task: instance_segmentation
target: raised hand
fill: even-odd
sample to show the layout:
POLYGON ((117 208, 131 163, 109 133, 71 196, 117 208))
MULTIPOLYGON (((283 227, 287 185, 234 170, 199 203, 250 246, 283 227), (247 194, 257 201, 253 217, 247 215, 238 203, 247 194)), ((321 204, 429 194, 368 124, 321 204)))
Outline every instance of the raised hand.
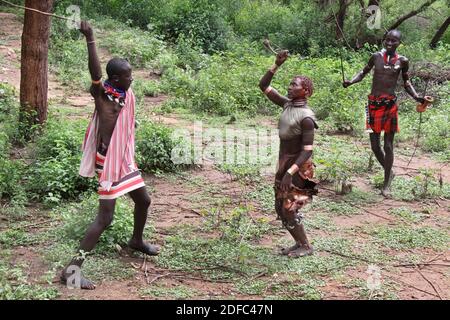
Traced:
POLYGON ((93 37, 93 32, 92 28, 88 22, 86 21, 81 21, 80 27, 80 31, 86 38, 87 39, 92 39, 93 37))
POLYGON ((350 86, 352 84, 351 81, 346 80, 342 83, 344 88, 346 88, 350 86))
POLYGON ((425 103, 425 99, 420 97, 415 97, 414 99, 421 104, 424 104, 425 103))
POLYGON ((289 51, 287 50, 283 50, 279 52, 276 57, 276 62, 275 60, 276 65, 280 66, 286 61, 289 56, 289 51))

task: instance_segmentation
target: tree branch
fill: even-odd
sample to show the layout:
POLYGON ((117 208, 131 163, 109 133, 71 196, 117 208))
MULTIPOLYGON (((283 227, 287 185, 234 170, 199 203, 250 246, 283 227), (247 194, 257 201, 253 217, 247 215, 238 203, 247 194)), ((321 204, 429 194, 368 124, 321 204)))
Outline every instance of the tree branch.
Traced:
POLYGON ((428 7, 436 1, 437 0, 430 0, 426 2, 423 5, 417 9, 412 11, 405 15, 401 17, 394 23, 388 28, 388 30, 392 30, 397 28, 399 26, 405 21, 410 18, 425 10, 428 7))

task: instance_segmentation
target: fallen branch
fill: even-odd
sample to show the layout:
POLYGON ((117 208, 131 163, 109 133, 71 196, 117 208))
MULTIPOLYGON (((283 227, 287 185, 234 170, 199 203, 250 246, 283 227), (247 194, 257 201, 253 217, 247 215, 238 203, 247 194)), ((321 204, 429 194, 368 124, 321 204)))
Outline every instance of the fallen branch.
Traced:
POLYGON ((421 275, 423 279, 427 281, 431 286, 438 296, 439 296, 440 300, 443 300, 442 297, 435 287, 433 283, 427 278, 426 279, 425 275, 421 272, 419 267, 416 268, 416 269, 420 275, 421 275))
MULTIPOLYGON (((395 220, 390 218, 385 217, 372 212, 349 201, 343 199, 339 199, 342 201, 348 204, 366 212, 370 214, 386 220, 392 222, 396 221, 395 220)), ((319 186, 319 191, 322 190, 326 190, 331 192, 336 195, 336 191, 334 190, 329 189, 322 186, 319 186)))
POLYGON ((165 277, 172 275, 171 273, 166 273, 168 274, 159 275, 154 278, 149 282, 147 282, 148 284, 149 285, 153 283, 159 279, 165 277))
POLYGON ((435 297, 440 297, 432 293, 422 289, 418 288, 415 286, 402 280, 398 279, 392 281, 395 281, 393 282, 399 281, 404 284, 410 287, 419 291, 435 297))
POLYGON ((378 262, 374 262, 361 257, 348 255, 337 252, 331 250, 323 249, 323 251, 336 255, 347 258, 355 260, 363 261, 367 263, 374 264, 379 264, 378 262))
POLYGON ((408 267, 425 266, 441 266, 450 267, 450 264, 438 263, 404 263, 406 264, 401 264, 393 265, 393 267, 408 267))

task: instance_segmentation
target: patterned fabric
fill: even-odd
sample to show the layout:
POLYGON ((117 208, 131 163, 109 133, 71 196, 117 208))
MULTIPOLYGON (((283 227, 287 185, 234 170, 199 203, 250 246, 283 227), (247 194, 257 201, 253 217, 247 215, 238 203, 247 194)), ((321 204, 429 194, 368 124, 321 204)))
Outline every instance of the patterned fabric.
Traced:
MULTIPOLYGON (((104 161, 103 169, 99 178, 99 183, 104 190, 109 191, 114 183, 122 181, 125 177, 134 172, 138 171, 134 156, 135 152, 135 97, 133 92, 130 88, 126 94, 125 103, 119 114, 104 161)), ((83 155, 81 162, 79 174, 85 177, 94 177, 96 171, 97 147, 99 144, 97 140, 98 135, 99 119, 96 110, 87 129, 82 149, 83 155)))
POLYGON ((298 214, 300 209, 307 203, 312 201, 312 196, 318 193, 317 186, 318 182, 314 180, 314 165, 311 158, 300 167, 299 172, 293 176, 291 189, 287 192, 283 192, 280 188, 281 182, 288 169, 293 165, 298 157, 298 155, 292 156, 288 155, 281 158, 278 165, 278 170, 276 174, 275 186, 276 208, 277 213, 282 220, 298 214))
POLYGON ((394 96, 383 95, 381 96, 374 96, 370 95, 368 103, 368 115, 366 125, 366 129, 371 128, 374 133, 380 133, 383 131, 387 133, 394 132, 399 132, 398 117, 398 111, 397 98, 394 96))
MULTIPOLYGON (((99 199, 106 200, 116 199, 121 196, 145 186, 145 183, 139 171, 134 171, 136 172, 131 173, 123 178, 118 182, 113 183, 110 189, 108 191, 100 186, 98 189, 99 199)), ((99 177, 102 175, 106 158, 101 152, 98 152, 96 156, 96 171, 99 177)))

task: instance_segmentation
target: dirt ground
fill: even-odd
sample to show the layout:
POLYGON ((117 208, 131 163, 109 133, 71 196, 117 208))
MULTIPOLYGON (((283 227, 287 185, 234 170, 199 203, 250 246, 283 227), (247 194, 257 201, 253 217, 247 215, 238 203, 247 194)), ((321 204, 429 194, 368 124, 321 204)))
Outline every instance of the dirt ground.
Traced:
MULTIPOLYGON (((95 291, 82 292, 70 290, 59 284, 55 283, 61 295, 58 299, 94 299, 102 300, 155 299, 142 296, 138 288, 158 284, 167 288, 175 288, 180 285, 195 289, 202 294, 194 298, 213 299, 232 296, 239 299, 257 299, 265 296, 248 296, 235 292, 232 283, 207 282, 196 273, 174 273, 157 267, 151 258, 147 259, 131 256, 124 252, 120 256, 120 261, 136 270, 132 279, 122 280, 106 280, 100 283, 95 291)), ((173 226, 185 224, 200 224, 203 218, 199 213, 204 202, 191 202, 192 195, 202 192, 202 187, 184 183, 176 183, 165 177, 149 175, 144 178, 152 190, 152 211, 149 217, 157 232, 160 245, 164 245, 164 237, 173 232, 173 226)), ((448 265, 450 258, 448 250, 439 254, 430 249, 415 249, 411 252, 419 254, 424 258, 424 265, 415 266, 400 266, 383 271, 382 276, 396 284, 398 299, 450 299, 450 282, 448 276, 448 265)), ((14 14, 0 13, 0 81, 10 83, 19 90, 20 84, 20 37, 21 23, 14 14)), ((388 200, 378 197, 375 203, 363 208, 362 213, 357 215, 333 217, 333 221, 338 227, 347 229, 365 225, 393 225, 396 219, 388 213, 390 209, 405 206, 413 210, 422 210, 422 204, 414 202, 407 204, 401 201, 388 200)), ((232 179, 230 175, 221 172, 208 165, 187 172, 190 179, 201 179, 207 184, 221 187, 219 196, 239 200, 243 185, 232 179)), ((88 93, 76 96, 59 84, 55 75, 51 74, 49 78, 49 98, 58 101, 63 98, 70 103, 68 107, 77 108, 77 114, 89 115, 93 107, 93 102, 88 93)), ((450 182, 450 172, 447 167, 425 155, 421 154, 416 157, 410 167, 407 167, 408 157, 401 155, 396 156, 394 168, 398 176, 414 175, 419 168, 429 168, 441 170, 444 182, 450 182)), ((14 249, 13 263, 25 262, 29 267, 29 277, 38 283, 38 278, 47 272, 48 268, 39 253, 42 248, 19 247, 14 249)), ((177 126, 182 125, 189 128, 190 123, 173 115, 153 114, 151 110, 165 101, 169 97, 162 95, 154 98, 146 97, 145 107, 152 118, 169 126, 177 126)), ((325 299, 355 299, 354 288, 350 288, 338 280, 325 278, 326 285, 321 288, 325 299)), ((437 208, 433 214, 442 218, 448 224, 450 201, 437 198, 434 202, 437 208)), ((367 279, 367 265, 348 269, 345 276, 363 281, 367 279)), ((374 190, 370 187, 367 177, 358 177, 354 183, 357 188, 364 191, 374 190)), ((279 240, 272 237, 264 237, 260 242, 261 246, 273 248, 275 254, 279 240)), ((280 227, 279 237, 289 241, 289 236, 282 229, 274 214, 271 223, 280 227)), ((145 70, 136 70, 134 74, 137 79, 150 79, 150 73, 145 70)), ((333 200, 335 196, 331 191, 323 190, 317 198, 333 200)), ((314 229, 309 232, 311 239, 320 236, 324 231, 314 229)), ((102 62, 107 61, 109 53, 104 48, 100 52, 102 62)), ((254 218, 262 216, 257 205, 251 214, 254 218)), ((365 242, 365 235, 355 233, 354 236, 365 242)), ((318 255, 329 256, 330 252, 317 252, 318 255)), ((30 228, 30 232, 38 232, 44 229, 30 228)), ((267 177, 267 183, 272 184, 272 177, 267 177)), ((273 121, 267 120, 268 124, 273 125, 273 121)), ((386 254, 391 250, 386 248, 386 254)))

